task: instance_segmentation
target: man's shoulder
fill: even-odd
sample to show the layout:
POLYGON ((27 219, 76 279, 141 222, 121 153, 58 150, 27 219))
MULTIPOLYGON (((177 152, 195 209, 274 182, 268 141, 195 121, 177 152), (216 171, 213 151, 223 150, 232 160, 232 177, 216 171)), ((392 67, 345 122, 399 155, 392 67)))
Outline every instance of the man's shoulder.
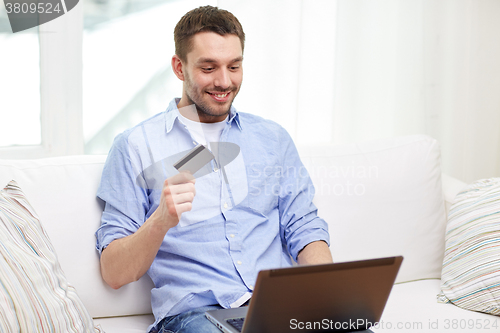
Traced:
POLYGON ((281 130, 285 131, 285 130, 281 125, 274 121, 269 119, 264 118, 260 116, 249 113, 239 111, 238 113, 240 118, 240 121, 243 127, 247 125, 253 128, 256 128, 252 126, 258 125, 266 127, 267 128, 281 131, 281 130))
POLYGON ((276 122, 272 120, 263 118, 263 117, 248 113, 243 112, 239 112, 240 121, 243 132, 258 140, 267 142, 268 144, 272 144, 273 142, 277 144, 282 144, 285 142, 293 141, 287 130, 283 126, 276 122))

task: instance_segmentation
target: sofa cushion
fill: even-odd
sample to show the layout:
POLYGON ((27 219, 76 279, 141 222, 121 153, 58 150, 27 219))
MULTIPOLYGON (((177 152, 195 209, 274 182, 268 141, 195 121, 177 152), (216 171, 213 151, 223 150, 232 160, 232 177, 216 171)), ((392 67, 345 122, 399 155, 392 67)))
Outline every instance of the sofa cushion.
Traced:
POLYGON ((440 279, 429 279, 402 283, 394 285, 385 308, 379 324, 372 329, 374 333, 392 332, 407 333, 441 333, 445 332, 456 333, 487 333, 498 332, 500 328, 500 318, 487 314, 469 311, 457 307, 450 304, 441 304, 436 301, 436 294, 439 293, 441 283, 440 279))
POLYGON ((58 255, 60 264, 68 279, 77 289, 82 300, 92 317, 101 317, 146 314, 151 313, 150 293, 153 285, 148 276, 142 277, 138 282, 132 283, 117 290, 111 288, 101 279, 98 253, 95 247, 95 231, 99 228, 102 211, 102 206, 96 198, 96 194, 106 156, 66 156, 61 157, 32 160, 0 160, 0 184, 5 184, 14 178, 29 198, 39 215, 58 255))
POLYGON ((331 241, 331 249, 334 261, 343 261, 400 255, 405 257, 397 278, 397 282, 428 278, 439 278, 444 250, 444 233, 446 221, 441 181, 440 150, 437 141, 425 135, 416 135, 371 141, 365 143, 322 146, 300 147, 301 156, 315 186, 316 192, 314 202, 318 208, 318 214, 328 222, 331 241))
POLYGON ((442 272, 442 301, 450 301, 457 306, 470 310, 500 315, 500 178, 480 180, 466 187, 455 199, 450 211, 446 233, 446 247, 442 272))
MULTIPOLYGON (((15 181, 11 181, 0 193, 0 307, 2 311, 0 318, 1 331, 42 332, 87 332, 94 331, 92 319, 77 294, 73 286, 69 284, 60 266, 51 243, 35 211, 15 181)), ((95 332, 102 332, 101 328, 95 328, 95 332)))

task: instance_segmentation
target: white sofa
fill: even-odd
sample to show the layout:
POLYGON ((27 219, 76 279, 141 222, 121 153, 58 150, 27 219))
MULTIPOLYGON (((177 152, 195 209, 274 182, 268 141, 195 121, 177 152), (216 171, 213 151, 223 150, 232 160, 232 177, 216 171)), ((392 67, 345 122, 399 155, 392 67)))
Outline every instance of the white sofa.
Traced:
MULTIPOLYGON (((454 197, 466 184, 441 173, 439 144, 434 140, 422 134, 374 141, 358 144, 300 147, 299 151, 316 187, 315 201, 320 214, 329 224, 334 261, 341 261, 397 255, 404 255, 404 261, 380 323, 372 329, 376 332, 394 331, 405 332, 499 332, 497 317, 463 310, 453 305, 437 303, 436 296, 440 291, 440 271, 444 248, 446 213, 454 197)), ((0 160, 0 187, 13 179, 17 181, 38 213, 58 254, 60 264, 96 323, 109 333, 144 332, 153 321, 150 303, 150 290, 154 286, 147 276, 118 290, 114 290, 105 284, 101 278, 94 234, 99 225, 102 205, 95 196, 106 156, 68 156, 36 160, 0 160)))

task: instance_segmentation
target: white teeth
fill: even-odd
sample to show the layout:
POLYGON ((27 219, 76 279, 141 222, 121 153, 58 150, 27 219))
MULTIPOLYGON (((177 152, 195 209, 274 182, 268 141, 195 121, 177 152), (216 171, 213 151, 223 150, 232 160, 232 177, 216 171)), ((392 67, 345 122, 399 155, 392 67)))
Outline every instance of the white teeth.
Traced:
POLYGON ((224 94, 213 94, 216 96, 220 98, 226 97, 228 93, 224 94))

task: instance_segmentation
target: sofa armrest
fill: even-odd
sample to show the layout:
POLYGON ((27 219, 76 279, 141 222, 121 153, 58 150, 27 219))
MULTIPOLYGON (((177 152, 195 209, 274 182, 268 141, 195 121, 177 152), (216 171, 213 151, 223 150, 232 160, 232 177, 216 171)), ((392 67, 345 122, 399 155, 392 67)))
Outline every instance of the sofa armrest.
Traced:
POLYGON ((458 179, 443 173, 442 176, 442 186, 446 212, 447 215, 454 199, 459 192, 464 189, 467 185, 466 183, 458 179))

